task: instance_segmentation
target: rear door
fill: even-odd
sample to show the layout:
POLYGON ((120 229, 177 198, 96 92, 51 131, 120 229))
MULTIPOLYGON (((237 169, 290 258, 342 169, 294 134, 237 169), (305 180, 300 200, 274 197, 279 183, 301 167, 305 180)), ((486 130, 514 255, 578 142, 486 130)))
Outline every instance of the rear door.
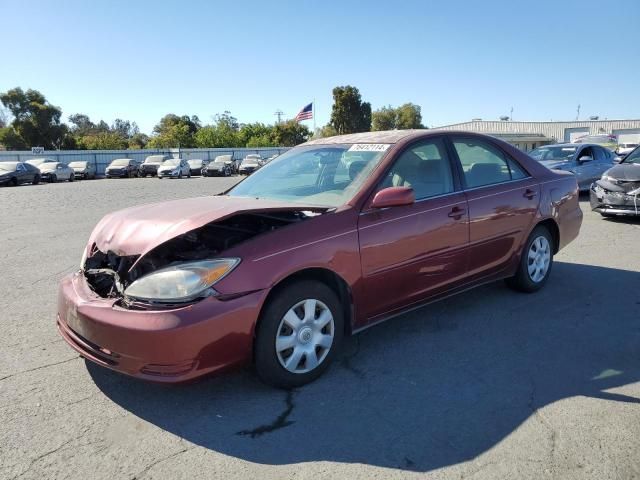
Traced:
POLYGON ((381 209, 365 209, 359 217, 359 233, 363 279, 366 295, 366 316, 372 321, 430 297, 444 289, 462 281, 466 273, 469 224, 466 200, 454 172, 453 166, 444 137, 417 142, 408 147, 399 156, 378 187, 377 191, 393 186, 407 186, 413 188, 416 199, 415 204, 381 209))
POLYGON ((451 137, 453 149, 458 159, 469 209, 470 234, 469 253, 469 270, 470 280, 476 280, 496 274, 510 266, 512 261, 519 255, 521 247, 536 215, 538 209, 540 190, 537 181, 520 165, 497 145, 490 141, 476 137, 455 136, 451 137))

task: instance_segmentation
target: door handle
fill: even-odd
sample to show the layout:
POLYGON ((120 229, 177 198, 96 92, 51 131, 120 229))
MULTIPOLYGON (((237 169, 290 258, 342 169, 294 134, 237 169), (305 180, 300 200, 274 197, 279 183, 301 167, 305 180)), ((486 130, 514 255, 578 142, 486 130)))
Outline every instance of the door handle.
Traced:
POLYGON ((451 218, 455 218, 453 219, 458 220, 461 218, 466 214, 466 210, 467 209, 456 206, 450 211, 448 215, 451 218))
POLYGON ((532 199, 537 195, 537 192, 533 190, 529 189, 527 189, 523 195, 525 198, 532 199))

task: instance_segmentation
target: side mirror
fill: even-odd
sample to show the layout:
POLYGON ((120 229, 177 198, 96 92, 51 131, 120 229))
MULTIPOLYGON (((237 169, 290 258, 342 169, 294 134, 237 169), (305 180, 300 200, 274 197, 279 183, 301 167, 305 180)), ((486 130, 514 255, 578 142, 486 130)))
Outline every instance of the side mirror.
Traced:
POLYGON ((413 189, 410 187, 389 187, 377 192, 371 204, 371 208, 383 208, 401 206, 413 204, 415 201, 415 195, 413 189))
POLYGON ((589 156, 584 156, 578 159, 579 163, 583 163, 591 161, 593 161, 593 157, 589 156))

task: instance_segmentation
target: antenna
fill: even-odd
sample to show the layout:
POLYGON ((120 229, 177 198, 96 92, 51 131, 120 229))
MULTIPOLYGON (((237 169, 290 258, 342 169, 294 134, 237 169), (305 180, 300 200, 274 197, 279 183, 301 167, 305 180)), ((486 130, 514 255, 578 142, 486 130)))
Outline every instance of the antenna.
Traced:
POLYGON ((510 120, 513 121, 513 107, 512 105, 510 112, 510 120))
POLYGON ((281 119, 284 114, 279 108, 274 114, 276 117, 277 115, 277 122, 278 124, 281 123, 281 119))
POLYGON ((577 109, 576 122, 579 118, 580 110, 581 106, 582 105, 578 104, 577 109))

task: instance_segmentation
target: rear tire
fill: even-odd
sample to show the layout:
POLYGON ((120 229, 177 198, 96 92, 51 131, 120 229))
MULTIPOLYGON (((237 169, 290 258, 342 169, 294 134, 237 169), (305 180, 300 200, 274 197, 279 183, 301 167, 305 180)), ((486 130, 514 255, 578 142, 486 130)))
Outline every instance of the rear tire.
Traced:
POLYGON ((18 181, 16 177, 12 177, 9 183, 9 185, 14 187, 18 186, 18 181))
POLYGON ((301 386, 315 380, 326 370, 340 348, 344 332, 344 321, 341 304, 335 292, 325 284, 315 281, 305 280, 287 285, 274 296, 265 307, 260 317, 256 332, 254 348, 255 368, 260 379, 267 384, 280 388, 289 389, 301 386))
POLYGON ((539 225, 532 232, 526 242, 521 256, 517 272, 513 277, 506 279, 507 285, 515 290, 527 293, 532 293, 541 289, 547 281, 551 272, 553 264, 554 246, 554 241, 552 235, 546 227, 539 225))

